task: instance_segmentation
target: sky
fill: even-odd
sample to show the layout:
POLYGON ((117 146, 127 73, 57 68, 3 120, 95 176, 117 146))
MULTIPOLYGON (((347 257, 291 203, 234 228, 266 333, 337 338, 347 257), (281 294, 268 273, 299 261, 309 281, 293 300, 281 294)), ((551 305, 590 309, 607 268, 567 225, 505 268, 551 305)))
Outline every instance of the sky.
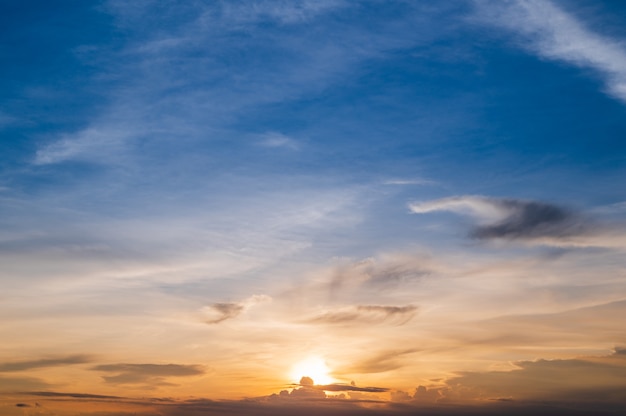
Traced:
POLYGON ((608 0, 457 0, 442 2, 394 0, 100 0, 6 0, 0 6, 0 414, 11 416, 34 415, 308 415, 509 414, 618 415, 626 402, 626 3, 608 0))

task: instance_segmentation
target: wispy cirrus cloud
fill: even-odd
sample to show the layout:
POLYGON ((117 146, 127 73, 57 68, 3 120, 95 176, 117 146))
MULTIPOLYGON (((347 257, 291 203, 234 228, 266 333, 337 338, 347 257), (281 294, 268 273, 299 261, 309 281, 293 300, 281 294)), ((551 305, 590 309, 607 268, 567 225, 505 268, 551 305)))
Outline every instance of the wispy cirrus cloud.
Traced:
POLYGON ((0 363, 0 372, 17 372, 26 371, 39 368, 55 367, 80 364, 88 363, 94 361, 91 356, 80 354, 72 355, 61 357, 47 358, 35 360, 31 360, 10 362, 0 363))
POLYGON ((479 20, 510 31, 518 36, 520 45, 545 59, 563 62, 583 68, 595 71, 604 81, 607 93, 626 104, 626 50, 624 40, 611 38, 594 32, 576 17, 550 1, 544 0, 527 0, 497 1, 475 0, 474 3, 478 9, 479 20))
POLYGON ((398 306, 366 305, 359 305, 325 312, 307 320, 308 323, 323 324, 353 324, 358 323, 377 324, 387 322, 396 325, 402 325, 410 321, 418 311, 418 307, 414 305, 398 306))
POLYGON ((418 348, 409 348, 408 349, 396 350, 387 350, 373 355, 363 360, 348 368, 348 371, 361 374, 376 373, 381 373, 394 370, 402 367, 410 357, 411 355, 420 351, 418 348))
POLYGON ((108 376, 102 376, 106 383, 117 384, 139 384, 162 385, 171 385, 164 380, 169 377, 185 377, 201 375, 205 373, 205 368, 201 366, 197 365, 163 364, 137 364, 122 363, 118 364, 105 364, 96 366, 91 369, 94 371, 116 374, 108 376))

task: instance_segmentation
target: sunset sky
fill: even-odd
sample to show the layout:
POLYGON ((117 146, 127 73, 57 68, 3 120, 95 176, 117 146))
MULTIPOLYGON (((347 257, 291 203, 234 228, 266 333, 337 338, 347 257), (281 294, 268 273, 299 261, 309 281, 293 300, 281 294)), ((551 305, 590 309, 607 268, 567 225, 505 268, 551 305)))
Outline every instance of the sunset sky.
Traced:
POLYGON ((626 406, 626 2, 606 0, 100 0, 5 0, 0 7, 0 415, 189 416, 212 415, 436 415, 489 414, 619 415, 626 406))

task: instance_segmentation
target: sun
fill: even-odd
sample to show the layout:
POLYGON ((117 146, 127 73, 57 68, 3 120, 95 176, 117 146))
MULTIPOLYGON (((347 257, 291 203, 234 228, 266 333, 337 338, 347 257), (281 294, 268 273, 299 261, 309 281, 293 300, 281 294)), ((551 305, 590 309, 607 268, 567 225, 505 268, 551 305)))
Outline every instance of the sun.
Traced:
POLYGON ((306 359, 295 364, 292 368, 290 374, 290 378, 295 382, 299 382, 302 377, 309 377, 318 385, 323 385, 332 383, 335 381, 330 374, 330 370, 323 359, 321 357, 314 356, 306 358, 306 359))

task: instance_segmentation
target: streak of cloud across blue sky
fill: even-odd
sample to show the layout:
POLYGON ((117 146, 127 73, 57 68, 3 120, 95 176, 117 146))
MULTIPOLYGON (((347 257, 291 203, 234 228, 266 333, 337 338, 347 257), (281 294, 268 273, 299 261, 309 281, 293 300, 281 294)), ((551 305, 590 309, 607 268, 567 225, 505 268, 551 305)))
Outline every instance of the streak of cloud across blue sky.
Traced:
POLYGON ((0 5, 0 339, 0 413, 11 415, 36 406, 41 414, 87 414, 105 402, 113 416, 136 412, 183 415, 232 413, 287 414, 295 407, 312 414, 322 408, 331 414, 409 414, 419 407, 438 415, 467 411, 563 413, 565 408, 610 413, 626 403, 618 392, 626 388, 623 318, 626 308, 626 46, 626 4, 612 1, 502 0, 409 1, 347 0, 176 0, 6 1, 0 5), (68 408, 56 407, 54 398, 68 398, 68 408))

